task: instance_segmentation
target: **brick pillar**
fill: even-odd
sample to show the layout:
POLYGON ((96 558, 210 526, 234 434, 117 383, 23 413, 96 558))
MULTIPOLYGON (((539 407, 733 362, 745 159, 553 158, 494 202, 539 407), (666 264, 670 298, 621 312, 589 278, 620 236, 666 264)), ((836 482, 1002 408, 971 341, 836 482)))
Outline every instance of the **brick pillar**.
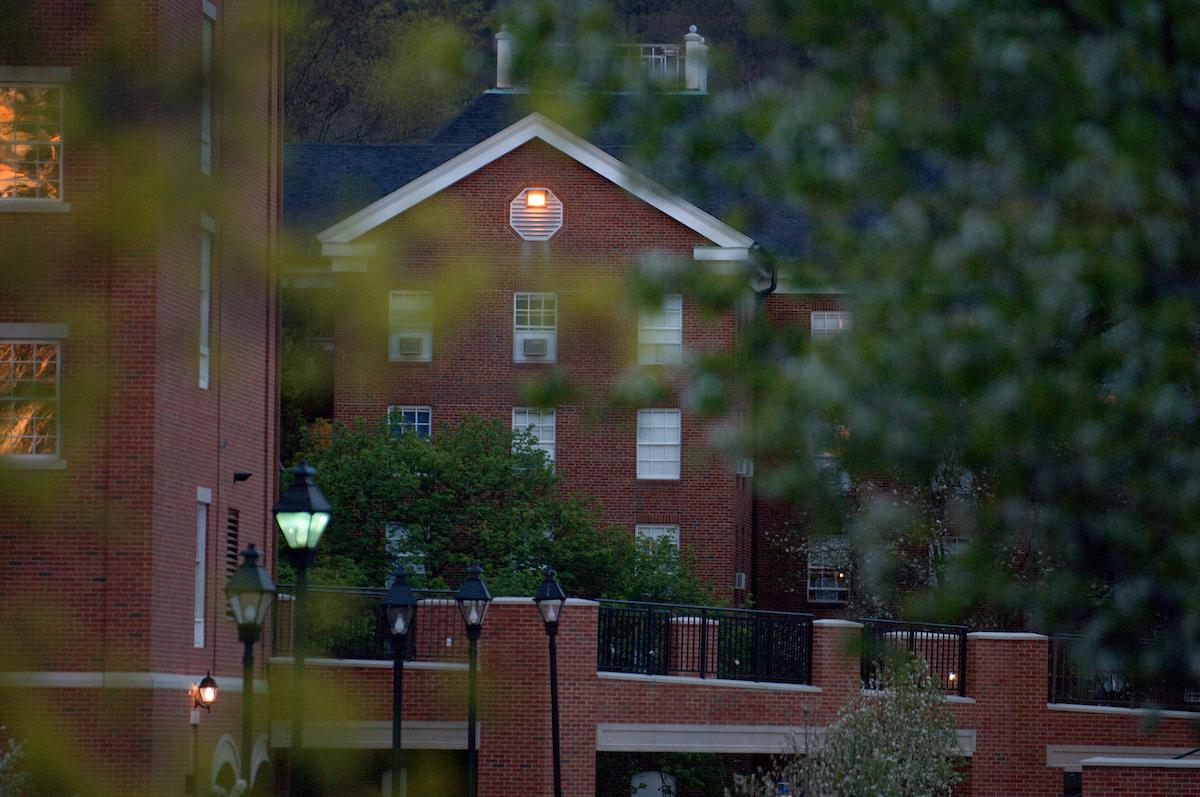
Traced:
POLYGON ((813 685, 822 688, 823 720, 831 719, 837 711, 852 695, 860 690, 860 648, 862 624, 857 622, 833 619, 820 619, 813 622, 813 685))
POLYGON ((1045 733, 1039 720, 1044 716, 1047 697, 1047 669, 1048 639, 1044 635, 1028 633, 975 632, 968 635, 967 695, 976 701, 977 734, 976 749, 971 761, 971 795, 1052 794, 1061 791, 1061 773, 1045 767, 1045 733))
MULTIPOLYGON (((479 796, 484 797, 515 797, 532 794, 551 795, 553 782, 548 643, 541 617, 530 598, 498 598, 491 605, 479 644, 480 664, 479 699, 479 796)), ((569 797, 590 797, 594 792, 595 758, 594 698, 596 678, 596 603, 571 600, 564 609, 557 636, 560 716, 560 737, 564 792, 569 797)))

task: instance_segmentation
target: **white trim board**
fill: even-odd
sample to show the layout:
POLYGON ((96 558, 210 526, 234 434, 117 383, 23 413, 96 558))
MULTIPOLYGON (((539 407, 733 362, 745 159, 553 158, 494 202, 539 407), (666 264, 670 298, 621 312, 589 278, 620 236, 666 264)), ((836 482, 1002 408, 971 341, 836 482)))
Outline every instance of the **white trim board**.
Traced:
POLYGON ((1134 759, 1141 760, 1160 761, 1190 752, 1193 748, 1185 747, 1086 745, 1046 745, 1046 768, 1060 768, 1066 771, 1080 772, 1086 760, 1100 757, 1125 760, 1134 759))
POLYGON ((351 243, 372 229, 411 208, 533 139, 541 140, 597 174, 649 204, 720 247, 731 248, 748 248, 754 244, 752 239, 664 188, 541 114, 533 113, 316 235, 324 254, 337 254, 340 250, 328 246, 351 243))
MULTIPOLYGON (((776 754, 792 752, 806 753, 811 742, 814 747, 820 746, 827 731, 825 727, 812 726, 662 724, 599 723, 596 727, 596 750, 600 752, 634 751, 645 752, 759 753, 776 754)), ((970 758, 976 750, 976 729, 958 729, 957 734, 958 753, 970 758)))
MULTIPOLYGON (((198 674, 159 673, 153 672, 95 672, 30 671, 26 672, 0 672, 0 688, 39 688, 58 689, 77 688, 100 689, 144 689, 188 691, 202 677, 198 674)), ((215 676, 218 686, 221 691, 242 692, 242 677, 215 676)), ((254 692, 266 693, 269 687, 266 680, 259 678, 254 680, 254 692)))
MULTIPOLYGON (((306 747, 338 749, 390 749, 392 744, 392 724, 390 720, 376 721, 365 720, 321 721, 310 721, 304 724, 304 743, 306 747)), ((463 721, 402 721, 402 748, 409 749, 465 750, 467 746, 467 723, 463 721)), ((271 748, 288 748, 291 744, 291 722, 277 719, 270 724, 271 748)), ((480 733, 477 726, 476 737, 478 743, 480 733)))

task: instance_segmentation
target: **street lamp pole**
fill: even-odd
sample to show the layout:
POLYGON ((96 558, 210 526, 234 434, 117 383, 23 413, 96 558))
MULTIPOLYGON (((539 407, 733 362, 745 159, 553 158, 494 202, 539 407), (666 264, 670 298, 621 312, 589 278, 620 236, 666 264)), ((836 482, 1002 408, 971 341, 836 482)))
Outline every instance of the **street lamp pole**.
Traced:
POLYGON ((418 602, 409 584, 408 575, 403 567, 399 567, 394 575, 392 584, 383 602, 392 639, 393 655, 393 694, 391 788, 391 797, 401 797, 400 783, 403 764, 402 747, 403 668, 408 636, 418 606, 418 602))
POLYGON ((535 595, 534 600, 542 617, 548 640, 551 708, 554 797, 562 797, 559 714, 556 636, 559 622, 566 599, 565 594, 555 578, 556 574, 553 568, 547 566, 544 571, 544 578, 535 595))
POLYGON ((292 470, 293 481, 272 510, 287 545, 287 554, 297 573, 295 602, 293 616, 293 649, 291 763, 289 790, 292 796, 304 795, 305 787, 301 761, 303 748, 304 703, 305 624, 308 594, 307 583, 307 571, 315 556, 317 546, 330 520, 331 506, 315 481, 316 470, 303 461, 292 470))
POLYGON ((242 554, 244 563, 230 576, 225 588, 233 616, 237 624, 239 640, 243 643, 243 703, 241 759, 245 786, 250 787, 253 775, 250 771, 253 727, 253 646, 260 636, 265 617, 275 593, 275 586, 266 570, 259 563, 260 554, 251 543, 242 554))
POLYGON ((456 600, 466 628, 469 644, 468 693, 468 797, 477 797, 477 784, 478 755, 476 750, 477 700, 477 644, 491 599, 491 595, 482 579, 482 567, 473 564, 467 571, 467 577, 456 596, 456 600))

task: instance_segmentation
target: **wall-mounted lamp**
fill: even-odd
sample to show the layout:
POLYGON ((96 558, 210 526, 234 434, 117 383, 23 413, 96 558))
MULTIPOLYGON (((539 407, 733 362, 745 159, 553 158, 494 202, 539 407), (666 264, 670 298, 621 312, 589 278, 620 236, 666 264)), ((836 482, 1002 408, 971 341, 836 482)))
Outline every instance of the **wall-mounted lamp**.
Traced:
POLYGON ((545 208, 547 199, 545 190, 528 190, 525 196, 527 207, 534 208, 545 208))

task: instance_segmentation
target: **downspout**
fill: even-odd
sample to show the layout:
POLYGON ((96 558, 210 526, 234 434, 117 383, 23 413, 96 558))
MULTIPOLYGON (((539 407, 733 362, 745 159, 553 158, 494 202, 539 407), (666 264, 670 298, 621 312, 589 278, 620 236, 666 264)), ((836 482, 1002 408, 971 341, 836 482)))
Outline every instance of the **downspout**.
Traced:
MULTIPOLYGON (((759 546, 758 510, 759 502, 756 473, 752 472, 750 476, 751 501, 750 580, 750 588, 751 594, 757 600, 759 576, 758 570, 759 546)), ((755 289, 755 300, 756 310, 760 309, 767 297, 777 289, 778 282, 777 275, 777 267, 773 258, 766 256, 770 269, 770 284, 764 289, 755 289)), ((763 252, 756 242, 751 248, 751 252, 762 256, 763 252)), ((751 399, 751 410, 756 405, 752 394, 751 399)))

